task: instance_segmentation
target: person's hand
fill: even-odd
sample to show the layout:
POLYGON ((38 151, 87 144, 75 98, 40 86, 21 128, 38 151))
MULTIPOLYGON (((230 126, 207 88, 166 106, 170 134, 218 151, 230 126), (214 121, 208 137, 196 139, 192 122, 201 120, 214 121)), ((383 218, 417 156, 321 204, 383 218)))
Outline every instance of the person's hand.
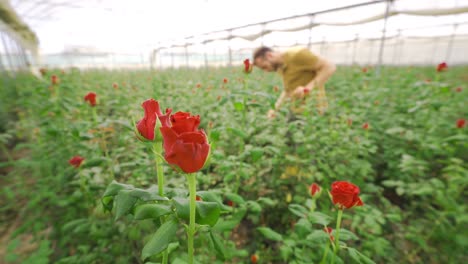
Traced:
POLYGON ((268 119, 271 119, 275 118, 276 114, 276 111, 272 109, 270 109, 267 114, 268 119))
POLYGON ((304 86, 300 86, 296 88, 293 93, 292 96, 297 99, 303 98, 309 94, 311 90, 309 87, 304 86))

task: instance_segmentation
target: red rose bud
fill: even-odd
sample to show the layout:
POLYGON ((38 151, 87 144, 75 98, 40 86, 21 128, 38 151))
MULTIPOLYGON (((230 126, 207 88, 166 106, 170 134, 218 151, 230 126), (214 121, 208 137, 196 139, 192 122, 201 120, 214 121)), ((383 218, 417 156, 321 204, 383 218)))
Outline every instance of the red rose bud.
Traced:
POLYGON ((228 79, 226 78, 224 78, 223 81, 224 84, 227 84, 228 83, 228 79))
POLYGON ((197 128, 200 123, 200 116, 193 116, 189 113, 185 112, 178 112, 170 117, 171 126, 167 126, 163 125, 160 129, 163 137, 163 145, 165 152, 165 158, 168 163, 179 167, 183 171, 187 173, 192 173, 200 170, 204 166, 210 151, 210 146, 208 143, 206 135, 204 131, 197 128))
POLYGON ((118 84, 117 83, 113 83, 112 86, 114 89, 118 89, 118 84))
POLYGON ((170 125, 169 116, 172 110, 170 109, 166 109, 166 113, 167 114, 163 115, 160 109, 159 102, 151 98, 147 100, 142 103, 142 107, 144 110, 144 116, 136 125, 138 132, 141 136, 147 140, 153 141, 155 138, 155 130, 157 119, 159 118, 162 127, 170 125))
POLYGON ((329 234, 330 240, 333 241, 334 241, 334 236, 332 234, 333 229, 329 227, 324 227, 324 231, 329 234))
POLYGON ((258 256, 255 254, 251 256, 251 263, 256 264, 258 261, 258 256))
POLYGON ((332 200, 334 204, 339 206, 340 209, 348 208, 347 209, 351 208, 355 206, 362 206, 363 203, 359 196, 360 188, 355 185, 351 183, 344 181, 337 181, 332 184, 331 192, 332 200))
POLYGON ((75 156, 73 157, 68 161, 70 165, 74 166, 75 168, 79 168, 82 163, 84 160, 84 158, 80 156, 75 156))
POLYGON ((305 96, 306 95, 310 93, 310 89, 308 88, 304 88, 303 93, 304 91, 305 96))
POLYGON ((57 76, 56 75, 52 75, 51 77, 51 81, 52 85, 55 85, 59 83, 59 80, 57 76))
POLYGON ((457 127, 457 128, 461 128, 465 127, 466 123, 466 120, 464 119, 458 119, 456 123, 457 127))
POLYGON ((201 88, 201 84, 199 83, 197 83, 196 86, 196 88, 201 88))
POLYGON ((234 202, 230 200, 226 202, 227 205, 231 207, 232 207, 234 206, 234 202))
POLYGON ((363 124, 362 127, 362 128, 366 130, 369 129, 369 125, 367 122, 363 124))
POLYGON ((92 106, 95 106, 96 104, 96 93, 92 92, 89 92, 84 98, 85 101, 90 102, 88 103, 92 106))
POLYGON ((457 87, 455 91, 458 92, 462 92, 462 87, 457 87))
POLYGON ((315 183, 314 183, 310 185, 309 190, 310 194, 312 197, 316 197, 316 195, 320 195, 321 190, 320 186, 315 183))
POLYGON ((446 62, 441 62, 443 63, 438 64, 437 68, 437 72, 439 72, 446 71, 448 68, 448 66, 446 62))
POLYGON ((367 73, 368 71, 369 70, 365 67, 363 67, 362 70, 363 73, 367 73))
POLYGON ((196 196, 196 201, 202 201, 202 198, 200 196, 196 196))
POLYGON ((245 59, 243 63, 244 63, 244 73, 250 73, 252 71, 253 67, 253 65, 251 64, 249 59, 245 59))

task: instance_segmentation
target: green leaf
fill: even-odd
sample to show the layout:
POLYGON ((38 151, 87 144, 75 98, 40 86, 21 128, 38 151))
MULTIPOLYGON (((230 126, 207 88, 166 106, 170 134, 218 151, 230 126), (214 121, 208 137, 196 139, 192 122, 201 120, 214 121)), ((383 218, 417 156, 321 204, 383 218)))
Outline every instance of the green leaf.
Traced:
POLYGON ((236 204, 239 204, 240 205, 245 203, 245 200, 240 196, 236 194, 232 193, 226 193, 225 195, 227 199, 232 201, 236 204))
POLYGON ((152 219, 157 219, 162 216, 168 214, 172 212, 170 207, 166 205, 154 204, 146 204, 136 207, 135 212, 135 220, 152 219))
POLYGON ((220 259, 224 261, 226 258, 226 250, 222 242, 222 240, 220 236, 210 231, 209 234, 210 234, 210 238, 213 244, 216 254, 220 259))
POLYGON ((340 232, 339 239, 344 241, 349 240, 358 240, 358 238, 355 234, 348 230, 340 228, 340 232))
POLYGON ((275 201, 269 198, 265 197, 262 197, 257 200, 257 201, 262 204, 269 206, 275 206, 277 203, 277 201, 275 201))
POLYGON ((311 241, 318 242, 325 242, 329 240, 329 234, 327 233, 323 230, 315 230, 307 236, 306 239, 311 241))
POLYGON ((138 200, 137 198, 132 196, 131 194, 131 190, 121 190, 117 195, 115 199, 116 213, 115 219, 117 220, 118 219, 122 216, 128 213, 133 207, 137 201, 138 200))
POLYGON ((229 127, 228 129, 227 127, 227 131, 230 133, 243 139, 247 139, 248 137, 246 133, 238 129, 229 127))
POLYGON ((133 186, 119 183, 115 181, 112 181, 107 187, 105 192, 102 197, 101 201, 105 210, 111 211, 113 207, 114 196, 116 196, 117 195, 119 191, 127 189, 133 188, 133 186))
POLYGON ((268 239, 275 241, 282 241, 283 239, 282 235, 276 232, 268 227, 258 227, 257 230, 261 233, 268 239))
POLYGON ((245 108, 244 104, 241 102, 235 102, 233 103, 235 110, 236 108, 236 111, 240 112, 244 110, 245 108))
POLYGON ((261 212, 262 208, 260 204, 254 201, 248 201, 247 204, 248 209, 253 213, 257 214, 261 212))
POLYGON ((308 214, 308 218, 311 223, 316 224, 314 223, 319 224, 325 226, 327 226, 331 221, 331 217, 322 213, 318 212, 313 212, 308 214))
POLYGON ((145 260, 150 257, 158 254, 164 251, 168 246, 171 241, 176 237, 176 233, 178 225, 178 222, 174 219, 172 219, 162 225, 154 234, 150 240, 146 243, 142 251, 142 259, 145 260))
POLYGON ((229 231, 230 231, 239 224, 244 217, 247 211, 247 208, 243 207, 241 207, 233 213, 233 215, 228 219, 220 219, 217 223, 213 228, 215 230, 220 232, 229 231))
POLYGON ((352 258, 357 262, 361 264, 375 264, 375 262, 360 252, 353 248, 347 248, 350 256, 352 258))
POLYGON ((306 217, 309 211, 303 206, 298 204, 290 204, 288 207, 288 208, 291 212, 297 216, 302 217, 306 217))
MULTIPOLYGON (((199 224, 214 226, 218 220, 220 215, 220 208, 218 204, 214 202, 208 202, 196 201, 196 211, 195 222, 199 224)), ((190 205, 188 199, 174 198, 174 204, 178 217, 183 219, 189 222, 190 214, 190 205)))
POLYGON ((214 202, 197 202, 196 205, 196 221, 198 224, 214 226, 217 222, 219 218, 220 214, 220 208, 218 204, 214 202))

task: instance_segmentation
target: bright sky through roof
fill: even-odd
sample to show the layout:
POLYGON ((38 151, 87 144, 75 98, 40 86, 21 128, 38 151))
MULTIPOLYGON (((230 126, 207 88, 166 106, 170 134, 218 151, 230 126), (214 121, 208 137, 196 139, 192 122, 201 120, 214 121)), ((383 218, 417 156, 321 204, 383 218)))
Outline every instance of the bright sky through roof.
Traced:
MULTIPOLYGON (((89 47, 104 51, 138 53, 155 46, 158 42, 173 39, 180 39, 184 37, 212 31, 301 14, 309 13, 358 3, 369 2, 369 0, 329 0, 325 1, 309 0, 256 0, 238 0, 234 1, 222 0, 119 0, 55 0, 41 1, 51 6, 38 5, 36 1, 11 0, 12 5, 37 34, 40 40, 40 48, 42 53, 55 53, 63 51, 67 47, 89 47)), ((468 5, 468 0, 409 0, 399 2, 408 4, 407 9, 420 9, 426 7, 435 8, 450 7, 468 5)), ((358 17, 343 17, 339 15, 331 16, 331 20, 342 21, 359 19, 359 16, 366 17, 371 14, 354 14, 358 17)))

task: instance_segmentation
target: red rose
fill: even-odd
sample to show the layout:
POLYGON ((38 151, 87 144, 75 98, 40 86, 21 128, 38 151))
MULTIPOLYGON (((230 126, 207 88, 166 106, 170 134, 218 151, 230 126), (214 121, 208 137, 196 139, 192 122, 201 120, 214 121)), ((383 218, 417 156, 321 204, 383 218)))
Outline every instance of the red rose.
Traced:
POLYGON ((112 85, 114 89, 118 89, 118 84, 117 83, 113 83, 112 85))
POLYGON ((461 128, 465 127, 466 123, 466 120, 464 119, 458 119, 456 124, 457 126, 457 128, 461 128))
POLYGON ((244 72, 246 73, 250 73, 252 71, 253 67, 253 65, 251 64, 249 59, 245 59, 244 62, 244 72))
POLYGON ((172 110, 170 109, 166 109, 166 113, 167 114, 163 115, 160 109, 159 102, 153 99, 148 99, 141 104, 144 110, 144 117, 137 123, 136 127, 141 136, 148 140, 154 140, 155 136, 154 132, 157 118, 161 121, 162 126, 169 126, 170 124, 169 120, 169 116, 172 110))
POLYGON ((314 183, 310 185, 309 190, 312 197, 313 197, 321 191, 321 190, 320 186, 315 183, 314 183))
POLYGON ((455 91, 458 92, 462 92, 462 87, 457 87, 455 91))
POLYGON ((365 67, 363 67, 362 70, 363 73, 367 73, 368 69, 365 67))
POLYGON ((437 68, 437 72, 441 72, 447 70, 448 68, 448 66, 446 62, 441 62, 443 63, 438 64, 437 68))
POLYGON ((226 203, 228 206, 233 207, 234 206, 234 202, 230 200, 229 199, 226 203))
POLYGON ((170 117, 170 125, 164 125, 160 128, 163 138, 163 145, 165 152, 165 159, 170 164, 176 165, 182 169, 185 173, 192 173, 200 170, 204 165, 207 159, 210 149, 205 132, 197 128, 200 123, 200 116, 193 116, 189 113, 183 112, 178 112, 170 117))
POLYGON ((228 79, 226 78, 224 78, 223 81, 224 84, 228 83, 228 79))
POLYGON ((369 129, 369 125, 367 122, 363 124, 362 127, 362 128, 366 130, 369 129))
POLYGON ((334 241, 334 236, 332 234, 333 229, 330 227, 324 227, 324 231, 329 234, 330 240, 333 241, 334 241))
POLYGON ((255 254, 251 256, 251 263, 256 264, 258 261, 258 256, 255 254))
POLYGON ((330 193, 332 196, 332 200, 334 204, 339 206, 341 209, 346 208, 348 209, 354 206, 361 206, 364 204, 358 195, 360 191, 358 187, 351 183, 344 181, 337 181, 332 184, 332 188, 330 193))
POLYGON ((84 98, 85 101, 88 101, 91 106, 95 106, 96 104, 96 93, 93 92, 89 92, 84 98))
POLYGON ((59 80, 57 76, 56 75, 52 75, 51 78, 51 83, 54 85, 58 84, 59 80))
POLYGON ((70 165, 74 166, 76 168, 80 167, 80 166, 84 160, 84 158, 80 156, 75 156, 73 157, 68 161, 70 165))

